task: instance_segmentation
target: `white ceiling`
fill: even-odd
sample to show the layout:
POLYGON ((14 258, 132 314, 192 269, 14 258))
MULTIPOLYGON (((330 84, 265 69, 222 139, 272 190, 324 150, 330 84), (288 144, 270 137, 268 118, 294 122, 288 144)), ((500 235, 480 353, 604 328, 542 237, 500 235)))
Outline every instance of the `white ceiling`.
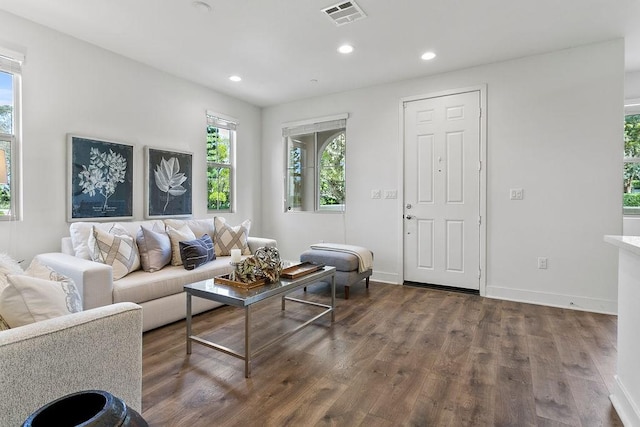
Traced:
POLYGON ((331 0, 204 0, 213 7, 208 13, 192 6, 192 0, 1 0, 0 9, 44 25, 149 65, 260 106, 266 106, 314 96, 458 69, 622 37, 626 38, 626 71, 640 70, 640 0, 356 0, 369 17, 337 28, 320 10, 339 2, 331 0), (346 42, 352 44, 356 50, 347 56, 336 53, 337 46, 346 42), (428 49, 437 52, 437 59, 427 62, 420 60, 420 55, 428 49), (244 78, 239 84, 227 79, 234 73, 244 78))

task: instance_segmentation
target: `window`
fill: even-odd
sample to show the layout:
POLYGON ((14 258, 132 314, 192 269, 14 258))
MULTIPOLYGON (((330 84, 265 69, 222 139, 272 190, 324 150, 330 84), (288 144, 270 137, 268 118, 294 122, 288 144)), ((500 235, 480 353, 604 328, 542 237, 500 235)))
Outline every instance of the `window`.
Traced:
POLYGON ((19 151, 20 119, 21 67, 24 57, 16 53, 0 49, 0 220, 6 220, 19 219, 18 203, 19 151))
POLYGON ((285 139, 286 153, 285 211, 292 212, 343 212, 346 207, 346 162, 346 114, 327 118, 289 124, 283 128, 283 135, 285 139))
POLYGON ((234 197, 233 190, 234 168, 234 155, 237 121, 233 119, 214 113, 207 113, 207 187, 208 191, 207 204, 208 211, 223 212, 232 212, 233 202, 234 197))

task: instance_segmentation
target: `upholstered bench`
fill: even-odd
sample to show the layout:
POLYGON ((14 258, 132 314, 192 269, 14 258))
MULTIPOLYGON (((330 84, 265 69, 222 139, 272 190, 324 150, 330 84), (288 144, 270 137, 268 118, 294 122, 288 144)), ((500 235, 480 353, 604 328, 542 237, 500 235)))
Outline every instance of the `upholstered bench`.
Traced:
MULTIPOLYGON (((362 268, 361 261, 357 255, 348 251, 343 251, 336 249, 319 249, 312 246, 311 249, 307 250, 300 255, 300 261, 337 267, 335 276, 336 284, 344 286, 345 292, 345 299, 349 299, 349 287, 358 283, 364 279, 368 289, 369 285, 369 279, 372 273, 372 269, 370 265, 365 265, 366 268, 362 268)), ((349 247, 345 245, 334 245, 337 247, 349 247)))

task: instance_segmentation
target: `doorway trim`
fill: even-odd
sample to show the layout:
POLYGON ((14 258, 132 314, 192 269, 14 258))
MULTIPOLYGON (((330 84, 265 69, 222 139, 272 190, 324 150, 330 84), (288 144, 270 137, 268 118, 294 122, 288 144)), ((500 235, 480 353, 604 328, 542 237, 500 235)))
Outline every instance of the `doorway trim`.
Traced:
POLYGON ((409 102, 475 91, 479 91, 481 115, 480 120, 480 151, 479 196, 479 215, 481 219, 479 231, 479 253, 480 257, 479 262, 480 269, 479 286, 479 292, 481 296, 486 296, 487 260, 486 252, 487 244, 487 137, 487 84, 451 89, 419 95, 410 96, 401 98, 399 104, 399 133, 400 149, 398 173, 398 179, 400 191, 397 208, 398 212, 397 218, 399 240, 398 247, 397 271, 399 272, 399 284, 404 284, 404 222, 403 218, 404 210, 404 174, 405 136, 404 125, 405 121, 404 110, 404 103, 409 102))

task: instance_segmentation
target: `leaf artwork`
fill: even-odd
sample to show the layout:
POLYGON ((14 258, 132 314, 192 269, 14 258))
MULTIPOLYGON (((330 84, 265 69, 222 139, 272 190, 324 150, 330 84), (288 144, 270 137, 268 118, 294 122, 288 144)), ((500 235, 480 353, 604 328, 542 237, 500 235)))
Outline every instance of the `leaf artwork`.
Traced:
POLYGON ((163 209, 163 213, 165 212, 170 200, 171 196, 177 197, 186 193, 187 189, 181 185, 187 180, 187 178, 184 173, 180 173, 180 168, 178 159, 175 157, 171 157, 168 161, 163 157, 160 163, 156 165, 156 168, 154 172, 156 185, 160 191, 166 193, 166 202, 163 209))
POLYGON ((78 173, 79 183, 83 193, 88 194, 92 197, 97 193, 104 197, 103 211, 106 211, 108 207, 108 199, 114 194, 119 183, 125 182, 125 175, 127 167, 127 161, 121 154, 117 153, 110 149, 109 152, 102 152, 96 148, 90 148, 90 162, 88 166, 82 165, 83 170, 78 173))

